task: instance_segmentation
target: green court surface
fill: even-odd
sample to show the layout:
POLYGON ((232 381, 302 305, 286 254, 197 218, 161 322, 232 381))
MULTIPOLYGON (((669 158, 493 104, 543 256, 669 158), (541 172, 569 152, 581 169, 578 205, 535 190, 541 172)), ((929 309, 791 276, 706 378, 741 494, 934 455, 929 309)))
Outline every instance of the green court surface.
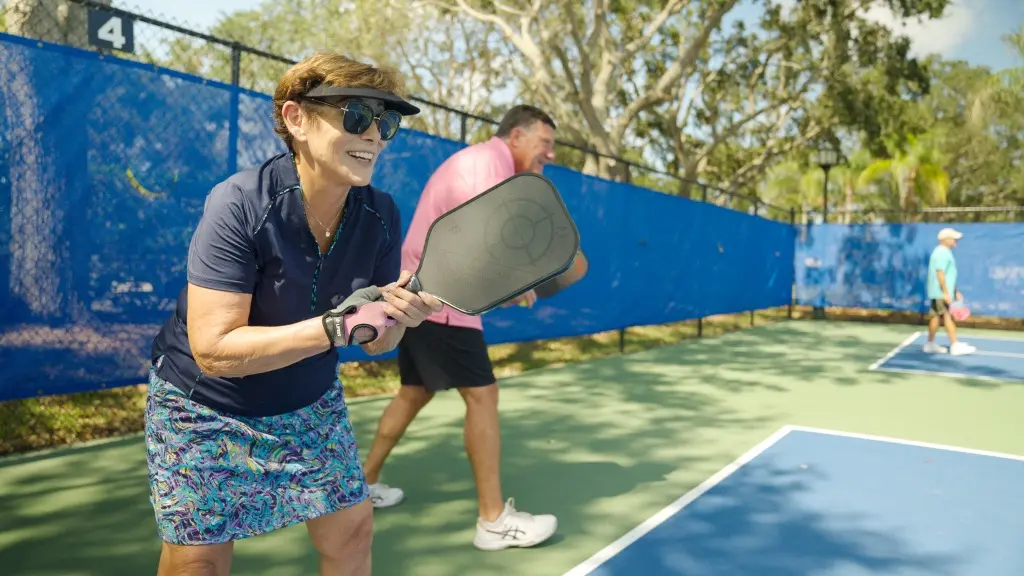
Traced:
MULTIPOLYGON (((1024 455, 1024 383, 960 379, 867 370, 920 327, 829 322, 797 321, 762 326, 716 338, 694 340, 641 353, 526 373, 502 381, 503 487, 522 510, 554 513, 561 519, 557 537, 540 548, 487 553, 472 548, 476 496, 462 442, 463 405, 456 393, 440 395, 413 425, 386 468, 383 481, 406 489, 406 502, 375 514, 374 574, 392 576, 500 574, 561 575, 691 489, 787 423, 1024 455)), ((148 501, 143 442, 139 436, 106 443, 0 461, 0 573, 20 576, 154 574, 159 546, 148 501)), ((233 575, 316 574, 316 558, 301 526, 237 543, 233 575)), ((352 403, 351 412, 364 452, 386 398, 352 403)))

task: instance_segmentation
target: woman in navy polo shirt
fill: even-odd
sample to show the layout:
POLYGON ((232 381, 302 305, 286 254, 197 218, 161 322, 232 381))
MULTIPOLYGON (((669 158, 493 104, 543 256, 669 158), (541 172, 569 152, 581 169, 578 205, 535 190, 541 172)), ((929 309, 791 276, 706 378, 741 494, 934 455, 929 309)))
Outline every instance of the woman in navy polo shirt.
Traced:
POLYGON ((395 72, 362 64, 337 54, 319 53, 292 67, 281 80, 274 97, 275 128, 290 151, 220 182, 209 194, 187 254, 187 285, 179 296, 177 307, 155 340, 145 418, 151 497, 163 546, 158 574, 228 575, 235 541, 304 521, 321 559, 321 574, 369 575, 372 510, 337 371, 337 346, 361 345, 371 355, 395 349, 406 327, 414 327, 442 306, 435 297, 402 289, 410 274, 400 270, 401 228, 399 212, 391 196, 369 185, 376 157, 395 133, 403 116, 420 112, 399 96, 403 82, 395 72))

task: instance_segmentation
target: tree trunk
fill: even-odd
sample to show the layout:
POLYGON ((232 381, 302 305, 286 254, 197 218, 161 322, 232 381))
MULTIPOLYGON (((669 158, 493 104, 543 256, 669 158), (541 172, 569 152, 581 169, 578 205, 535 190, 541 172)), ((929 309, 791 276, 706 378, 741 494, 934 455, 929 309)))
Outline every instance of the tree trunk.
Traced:
POLYGON ((910 214, 913 221, 917 221, 919 217, 917 213, 918 205, 915 192, 916 180, 916 169, 912 168, 908 172, 904 186, 904 201, 906 205, 905 211, 910 214))
POLYGON ((846 225, 850 225, 852 222, 852 218, 854 193, 853 178, 849 177, 844 179, 845 201, 845 212, 844 221, 846 225))

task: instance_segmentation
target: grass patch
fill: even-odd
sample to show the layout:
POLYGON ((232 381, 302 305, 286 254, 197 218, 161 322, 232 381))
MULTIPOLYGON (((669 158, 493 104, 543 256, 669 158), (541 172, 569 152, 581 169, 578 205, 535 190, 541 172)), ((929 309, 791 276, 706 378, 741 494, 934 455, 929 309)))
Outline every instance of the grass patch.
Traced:
MULTIPOLYGON (((25 452, 133 433, 142 432, 146 385, 139 385, 67 395, 57 395, 0 403, 0 455, 25 452)), ((590 335, 492 346, 489 350, 498 377, 503 378, 540 368, 558 366, 620 354, 620 335, 617 330, 590 335)), ((709 337, 787 318, 787 308, 778 308, 756 312, 752 319, 749 313, 722 315, 695 321, 629 328, 623 341, 625 353, 633 353, 698 337, 698 325, 702 336, 709 337)), ((392 394, 400 387, 396 360, 368 362, 355 362, 342 365, 341 374, 349 398, 392 394)), ((923 325, 927 322, 923 315, 871 310, 829 309, 826 314, 830 320, 845 320, 923 325)), ((965 327, 1016 330, 1024 329, 1024 320, 972 318, 960 325, 965 327)), ((795 307, 793 319, 811 318, 811 308, 795 307)))
MULTIPOLYGON (((65 395, 55 395, 0 403, 0 455, 21 453, 143 431, 146 384, 140 384, 112 389, 65 395)), ((489 350, 498 377, 502 378, 548 366, 556 366, 619 354, 620 336, 618 330, 583 336, 491 346, 489 350)), ((348 398, 393 394, 399 387, 397 360, 343 363, 341 373, 348 398)), ((697 337, 698 325, 696 320, 662 325, 628 328, 623 341, 626 354, 697 337)), ((750 314, 744 313, 704 319, 701 327, 703 336, 710 336, 751 326, 750 314)), ((755 324, 785 318, 786 309, 756 312, 755 324)))

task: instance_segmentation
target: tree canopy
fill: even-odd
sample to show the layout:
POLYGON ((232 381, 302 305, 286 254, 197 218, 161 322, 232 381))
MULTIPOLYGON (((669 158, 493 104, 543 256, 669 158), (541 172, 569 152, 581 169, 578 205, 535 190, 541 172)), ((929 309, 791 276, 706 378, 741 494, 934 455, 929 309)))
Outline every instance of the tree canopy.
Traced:
MULTIPOLYGON (((742 3, 730 0, 272 0, 252 9, 225 14, 209 33, 292 60, 321 48, 340 49, 356 57, 400 68, 413 95, 448 107, 427 107, 412 127, 449 138, 485 139, 494 129, 493 123, 462 119, 453 109, 497 119, 508 104, 526 101, 548 110, 559 122, 558 138, 575 146, 598 151, 598 156, 560 147, 558 162, 606 178, 630 181, 671 193, 693 195, 698 182, 786 207, 821 210, 823 173, 813 162, 813 149, 826 143, 839 148, 843 162, 830 173, 828 196, 830 210, 914 210, 939 206, 1024 204, 1021 140, 1024 135, 1024 26, 1004 39, 1019 57, 1015 67, 1000 71, 935 56, 914 57, 909 37, 869 16, 871 9, 889 9, 897 19, 940 18, 946 14, 950 0, 757 0, 742 3), (657 171, 642 170, 628 164, 653 166, 657 171)), ((232 74, 229 49, 183 35, 142 58, 226 82, 232 74)), ((240 76, 242 86, 269 94, 288 63, 243 53, 240 76)))

